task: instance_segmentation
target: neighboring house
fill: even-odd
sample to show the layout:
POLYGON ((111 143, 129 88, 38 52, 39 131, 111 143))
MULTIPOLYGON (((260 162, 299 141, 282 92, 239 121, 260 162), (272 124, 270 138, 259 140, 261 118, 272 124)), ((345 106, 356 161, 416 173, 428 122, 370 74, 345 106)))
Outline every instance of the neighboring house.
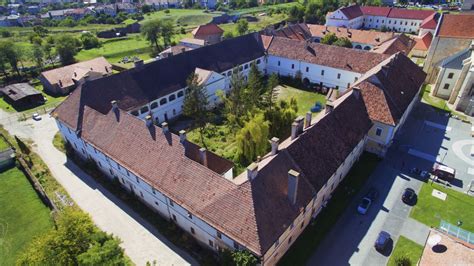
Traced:
POLYGON ((34 6, 28 6, 27 8, 27 12, 30 14, 38 14, 40 11, 40 7, 36 5, 32 5, 34 6))
POLYGON ((474 0, 464 0, 461 9, 462 12, 470 12, 474 11, 474 0))
POLYGON ((159 53, 158 59, 166 58, 172 56, 177 55, 181 53, 195 49, 193 48, 179 44, 179 45, 172 46, 166 49, 159 53))
POLYGON ((75 20, 79 20, 83 18, 87 15, 89 15, 93 14, 93 11, 91 9, 87 8, 77 8, 72 10, 71 10, 67 12, 66 13, 65 15, 70 17, 75 20))
POLYGON ((437 12, 431 15, 424 20, 423 21, 420 26, 420 29, 418 35, 419 37, 423 36, 428 32, 429 32, 433 35, 434 35, 439 19, 441 16, 441 14, 437 12))
POLYGON ((113 17, 115 17, 117 13, 117 11, 114 5, 112 4, 107 4, 109 5, 104 5, 98 6, 94 8, 94 12, 95 12, 98 14, 104 14, 113 17))
POLYGON ((198 0, 197 2, 199 3, 201 7, 210 9, 214 9, 217 3, 217 0, 198 0))
POLYGON ((166 8, 177 7, 179 6, 179 1, 177 0, 145 0, 144 4, 153 6, 158 9, 162 8, 166 8))
POLYGON ((332 26, 356 29, 362 28, 369 29, 376 29, 380 30, 384 27, 389 30, 399 32, 414 33, 418 32, 422 23, 427 23, 426 19, 434 14, 434 11, 426 10, 415 10, 399 8, 389 7, 361 6, 356 4, 340 8, 337 10, 326 15, 326 26, 332 26))
POLYGON ((224 31, 218 26, 216 24, 208 23, 210 24, 201 25, 192 31, 193 38, 202 40, 206 41, 207 44, 214 44, 219 42, 222 40, 222 36, 224 31))
POLYGON ((134 4, 130 3, 116 3, 115 5, 117 12, 123 12, 129 14, 134 14, 138 12, 138 10, 136 6, 134 4))
POLYGON ((457 15, 453 14, 443 14, 440 18, 430 47, 426 59, 424 66, 424 70, 428 75, 427 82, 434 83, 438 75, 439 67, 442 61, 456 53, 465 49, 471 45, 472 40, 474 40, 474 14, 470 14, 466 13, 457 15))
POLYGON ((474 40, 469 47, 443 60, 439 68, 439 73, 433 88, 433 95, 448 100, 449 103, 454 105, 455 110, 463 112, 470 116, 474 115, 474 40))
POLYGON ((45 100, 42 94, 27 83, 16 83, 18 84, 13 84, 5 86, 5 87, 0 89, 5 101, 11 104, 17 109, 24 109, 43 104, 45 100))
POLYGON ((116 28, 99 32, 97 33, 97 37, 102 38, 113 38, 126 36, 127 34, 134 33, 139 33, 140 31, 141 25, 136 22, 132 24, 128 24, 127 26, 119 28, 116 28))
POLYGON ((73 11, 73 9, 65 9, 61 10, 53 10, 46 12, 48 13, 43 14, 40 16, 42 19, 46 19, 61 20, 65 18, 66 18, 68 13, 73 11))
POLYGON ((112 65, 103 57, 99 57, 94 59, 46 71, 42 72, 39 78, 42 83, 45 90, 46 91, 53 94, 58 94, 62 95, 67 94, 74 89, 77 85, 85 80, 94 79, 112 74, 112 65))
POLYGON ((416 44, 416 41, 409 37, 403 33, 399 35, 398 35, 391 39, 371 49, 372 52, 385 54, 392 55, 397 53, 400 52, 406 55, 408 55, 416 44))
POLYGON ((426 57, 433 38, 433 36, 431 32, 426 32, 423 36, 415 38, 416 43, 411 52, 411 54, 415 57, 419 57, 424 58, 426 57))
MULTIPOLYGON (((134 69, 83 83, 61 104, 52 112, 62 136, 82 158, 95 161, 99 169, 108 177, 119 182, 123 188, 135 195, 158 214, 173 222, 215 253, 223 249, 247 250, 259 258, 261 265, 275 265, 296 240, 313 218, 317 217, 333 192, 365 149, 372 151, 367 145, 369 141, 380 143, 383 147, 373 151, 381 155, 409 113, 425 77, 422 71, 402 53, 390 56, 313 43, 305 46, 306 42, 276 37, 267 37, 254 33, 224 41, 144 65, 140 64, 134 69), (232 72, 239 71, 246 78, 252 63, 268 74, 275 58, 289 56, 288 63, 309 61, 308 66, 317 65, 340 69, 350 67, 363 73, 358 87, 353 87, 333 102, 328 102, 325 111, 316 121, 309 112, 305 117, 298 117, 291 126, 291 136, 285 140, 271 139, 271 152, 249 166, 246 172, 234 177, 232 173, 233 163, 188 141, 184 130, 178 136, 170 132, 166 120, 179 116, 187 86, 186 81, 192 73, 197 75, 199 81, 207 90, 212 104, 218 103, 217 90, 228 91, 232 72), (294 51, 305 50, 296 57, 282 50, 289 47, 294 51)), ((307 77, 320 75, 319 69, 312 68, 307 77)))

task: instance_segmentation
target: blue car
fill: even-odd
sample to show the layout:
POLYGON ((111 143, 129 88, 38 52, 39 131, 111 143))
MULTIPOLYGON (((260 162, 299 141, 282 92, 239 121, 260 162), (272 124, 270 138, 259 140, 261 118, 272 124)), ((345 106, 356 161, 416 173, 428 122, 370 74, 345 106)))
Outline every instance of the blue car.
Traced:
POLYGON ((391 239, 391 237, 389 233, 385 231, 381 231, 378 236, 375 242, 374 246, 377 251, 382 252, 383 252, 391 239))

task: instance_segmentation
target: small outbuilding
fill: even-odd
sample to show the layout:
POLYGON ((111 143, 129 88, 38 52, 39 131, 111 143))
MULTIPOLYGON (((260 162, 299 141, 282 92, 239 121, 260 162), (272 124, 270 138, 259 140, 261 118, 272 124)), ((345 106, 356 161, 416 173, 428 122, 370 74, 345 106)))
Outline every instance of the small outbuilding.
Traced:
POLYGON ((5 86, 5 87, 0 89, 0 90, 4 97, 5 101, 9 103, 17 109, 23 109, 43 104, 45 100, 42 94, 27 83, 16 83, 18 84, 13 84, 5 86))

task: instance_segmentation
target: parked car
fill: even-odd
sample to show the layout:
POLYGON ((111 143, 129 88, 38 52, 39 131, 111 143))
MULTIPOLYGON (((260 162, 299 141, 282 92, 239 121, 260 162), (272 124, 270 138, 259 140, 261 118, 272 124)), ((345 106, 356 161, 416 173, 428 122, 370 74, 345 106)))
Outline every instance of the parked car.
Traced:
POLYGON ((370 199, 372 202, 376 200, 378 198, 379 192, 373 187, 371 187, 366 195, 366 197, 370 199))
POLYGON ((413 204, 416 199, 416 194, 414 190, 410 188, 406 188, 403 194, 402 195, 402 201, 407 204, 413 204))
POLYGON ((447 181, 451 181, 455 178, 456 170, 452 168, 445 166, 446 165, 435 164, 433 168, 432 173, 433 175, 439 178, 447 181))
POLYGON ((364 197, 361 202, 358 206, 357 211, 361 214, 366 214, 372 202, 372 200, 367 197, 364 197))
POLYGON ((38 113, 34 113, 32 116, 32 119, 36 121, 40 121, 42 118, 38 113))
POLYGON ((384 251, 391 239, 391 237, 389 233, 385 231, 380 231, 380 232, 375 242, 374 246, 377 251, 382 252, 384 251))

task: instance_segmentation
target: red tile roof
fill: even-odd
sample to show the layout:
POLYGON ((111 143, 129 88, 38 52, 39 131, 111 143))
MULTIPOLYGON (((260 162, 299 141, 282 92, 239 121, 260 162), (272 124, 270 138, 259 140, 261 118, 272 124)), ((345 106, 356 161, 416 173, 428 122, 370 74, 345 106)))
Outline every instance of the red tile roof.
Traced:
POLYGON ((409 53, 415 45, 415 41, 406 35, 405 34, 401 34, 396 37, 379 45, 380 46, 374 47, 371 51, 373 52, 385 54, 390 55, 392 55, 396 53, 401 52, 406 55, 410 54, 409 53))
POLYGON ((379 45, 392 38, 396 36, 396 34, 392 32, 383 32, 364 30, 341 28, 330 26, 319 25, 313 24, 307 24, 307 28, 308 27, 313 37, 322 37, 329 33, 334 33, 339 38, 343 37, 348 38, 351 42, 355 42, 363 44, 369 44, 374 46, 379 45))
POLYGON ((192 31, 193 36, 200 35, 200 36, 205 35, 212 35, 221 34, 224 32, 220 27, 215 24, 211 23, 203 25, 201 25, 196 28, 192 31))
POLYGON ((436 29, 437 24, 439 17, 439 13, 433 13, 433 14, 424 19, 420 26, 420 28, 426 29, 430 29, 432 30, 436 29))
POLYGON ((359 5, 349 5, 351 6, 341 8, 340 10, 349 20, 362 16, 363 14, 361 10, 359 5))
POLYGON ((391 10, 388 16, 389 18, 408 19, 419 20, 423 20, 435 13, 435 11, 427 10, 415 10, 411 9, 395 8, 391 8, 391 10))
POLYGON ((421 68, 404 55, 398 53, 387 59, 364 75, 353 87, 359 87, 368 112, 371 119, 389 125, 396 126, 411 102, 416 96, 425 79, 426 75, 421 68))
POLYGON ((415 50, 428 51, 429 48, 433 38, 433 35, 430 33, 432 32, 427 32, 421 37, 419 37, 415 39, 416 43, 413 49, 415 50))
POLYGON ((456 38, 469 38, 474 39, 474 14, 457 14, 459 15, 451 14, 444 14, 441 18, 440 27, 437 36, 443 37, 456 38))
POLYGON ((380 16, 387 17, 389 14, 391 10, 391 8, 390 7, 386 7, 368 6, 362 6, 361 8, 362 12, 364 15, 373 16, 380 16))
POLYGON ((359 73, 364 73, 381 62, 388 57, 387 55, 374 53, 353 49, 315 43, 308 43, 304 41, 293 40, 280 37, 274 37, 267 51, 268 54, 281 57, 303 61, 311 63, 359 73))

